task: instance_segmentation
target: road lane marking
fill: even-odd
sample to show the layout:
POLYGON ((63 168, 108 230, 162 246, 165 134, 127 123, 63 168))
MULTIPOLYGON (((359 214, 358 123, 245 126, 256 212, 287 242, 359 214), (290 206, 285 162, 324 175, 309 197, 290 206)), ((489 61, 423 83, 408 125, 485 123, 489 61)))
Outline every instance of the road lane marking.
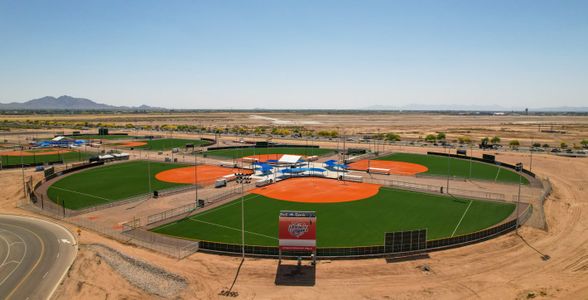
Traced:
MULTIPOLYGON (((11 272, 0 282, 0 286, 15 272, 22 263, 28 251, 27 245, 21 237, 17 234, 16 233, 5 230, 6 231, 12 234, 22 241, 22 242, 24 245, 24 251, 19 262, 14 261, 10 261, 9 263, 16 262, 17 264, 11 272)), ((9 226, 12 224, 9 224, 1 223, 5 226, 9 226)))
POLYGON ((45 244, 38 234, 24 227, 16 225, 12 225, 12 226, 21 228, 31 233, 40 241, 41 247, 41 253, 33 266, 14 288, 6 297, 6 299, 9 299, 19 288, 28 278, 37 267, 44 255, 45 251, 45 244))
POLYGON ((10 255, 10 250, 11 246, 8 242, 8 240, 7 240, 2 236, 0 236, 1 240, 2 238, 8 246, 7 248, 7 252, 6 256, 3 261, 1 265, 0 263, 0 266, 3 266, 10 255))

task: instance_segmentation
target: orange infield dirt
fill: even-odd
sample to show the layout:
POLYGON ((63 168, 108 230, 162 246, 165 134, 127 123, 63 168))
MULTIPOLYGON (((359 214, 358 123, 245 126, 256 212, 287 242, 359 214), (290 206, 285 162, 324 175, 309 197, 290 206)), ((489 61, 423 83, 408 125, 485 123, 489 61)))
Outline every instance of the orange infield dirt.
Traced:
MULTIPOLYGON (((196 183, 201 184, 208 184, 212 183, 223 176, 233 174, 237 172, 244 173, 251 173, 250 170, 235 169, 209 165, 200 165, 196 167, 196 183)), ((184 167, 172 169, 160 172, 155 175, 156 180, 167 182, 187 184, 193 184, 195 180, 194 167, 189 165, 188 167, 184 167)))
POLYGON ((375 168, 389 169, 391 174, 404 175, 413 175, 424 172, 428 171, 428 168, 422 165, 418 164, 405 162, 395 161, 371 160, 361 160, 356 162, 349 164, 349 169, 356 170, 367 171, 368 167, 375 168))
POLYGON ((269 160, 278 160, 285 154, 258 154, 260 155, 255 155, 243 157, 243 159, 247 158, 248 159, 256 159, 260 162, 266 162, 269 160))
POLYGON ((67 153, 72 151, 68 150, 60 150, 46 149, 48 150, 20 151, 12 151, 0 152, 0 156, 35 156, 49 155, 62 154, 67 153))
POLYGON ((118 144, 118 145, 126 147, 134 147, 143 146, 147 144, 146 142, 125 142, 118 144))
POLYGON ((334 179, 330 179, 311 177, 306 177, 302 178, 294 178, 285 180, 263 187, 252 190, 253 193, 275 199, 295 202, 314 203, 331 203, 355 201, 365 199, 376 195, 379 191, 380 185, 364 183, 339 181, 334 179))

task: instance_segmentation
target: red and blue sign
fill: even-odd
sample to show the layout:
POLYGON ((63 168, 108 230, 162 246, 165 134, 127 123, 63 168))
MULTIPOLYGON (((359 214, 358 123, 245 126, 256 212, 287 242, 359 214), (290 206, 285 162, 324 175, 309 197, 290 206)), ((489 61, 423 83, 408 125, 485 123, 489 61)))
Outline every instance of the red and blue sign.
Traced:
POLYGON ((283 250, 297 250, 314 251, 316 248, 316 215, 314 211, 281 211, 279 219, 279 247, 283 250))

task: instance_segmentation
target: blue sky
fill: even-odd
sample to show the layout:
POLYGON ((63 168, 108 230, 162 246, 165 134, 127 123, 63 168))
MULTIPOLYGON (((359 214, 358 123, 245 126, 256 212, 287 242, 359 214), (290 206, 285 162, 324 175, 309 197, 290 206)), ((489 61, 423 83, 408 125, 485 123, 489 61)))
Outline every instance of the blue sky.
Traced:
POLYGON ((409 104, 438 104, 522 106, 534 107, 557 106, 588 106, 588 1, 440 1, 153 1, 14 1, 0 0, 0 102, 23 101, 48 95, 57 96, 65 94, 117 105, 149 105, 179 108, 358 108, 374 105, 401 106, 409 104))

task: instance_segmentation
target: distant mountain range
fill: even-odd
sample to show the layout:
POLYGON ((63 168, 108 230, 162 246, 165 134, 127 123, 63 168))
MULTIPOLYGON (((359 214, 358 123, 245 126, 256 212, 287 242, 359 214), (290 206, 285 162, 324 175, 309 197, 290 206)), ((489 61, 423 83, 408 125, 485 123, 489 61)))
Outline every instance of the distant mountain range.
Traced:
MULTIPOLYGON (((54 97, 48 96, 23 102, 0 103, 0 111, 13 110, 64 110, 75 111, 92 110, 115 111, 165 111, 169 109, 144 105, 135 107, 110 105, 96 102, 92 100, 84 98, 77 98, 65 95, 58 97, 54 97)), ((376 105, 356 109, 358 110, 375 111, 447 111, 482 112, 523 112, 526 107, 504 107, 497 105, 434 105, 413 104, 402 106, 376 105)), ((534 108, 529 108, 529 112, 535 112, 556 113, 560 112, 569 113, 588 113, 588 107, 574 107, 562 106, 560 107, 534 108)), ((296 111, 296 109, 282 109, 283 110, 296 111)), ((219 109, 220 112, 228 109, 219 109)), ((244 109, 246 111, 257 109, 244 109)), ((279 108, 275 111, 282 111, 279 108)))
POLYGON ((145 105, 137 106, 139 107, 116 106, 99 103, 88 99, 71 97, 71 96, 64 95, 57 98, 49 96, 31 100, 21 103, 17 102, 5 103, 0 103, 0 110, 139 110, 143 111, 148 110, 166 110, 163 108, 153 107, 145 105))
MULTIPOLYGON (((509 112, 513 111, 516 112, 521 112, 525 110, 525 107, 505 107, 497 105, 433 105, 411 104, 412 105, 398 106, 376 105, 363 108, 361 110, 379 110, 384 111, 388 110, 395 111, 474 111, 509 112)), ((572 112, 579 113, 588 112, 588 107, 575 107, 561 106, 559 107, 533 108, 529 107, 529 112, 572 112)))

